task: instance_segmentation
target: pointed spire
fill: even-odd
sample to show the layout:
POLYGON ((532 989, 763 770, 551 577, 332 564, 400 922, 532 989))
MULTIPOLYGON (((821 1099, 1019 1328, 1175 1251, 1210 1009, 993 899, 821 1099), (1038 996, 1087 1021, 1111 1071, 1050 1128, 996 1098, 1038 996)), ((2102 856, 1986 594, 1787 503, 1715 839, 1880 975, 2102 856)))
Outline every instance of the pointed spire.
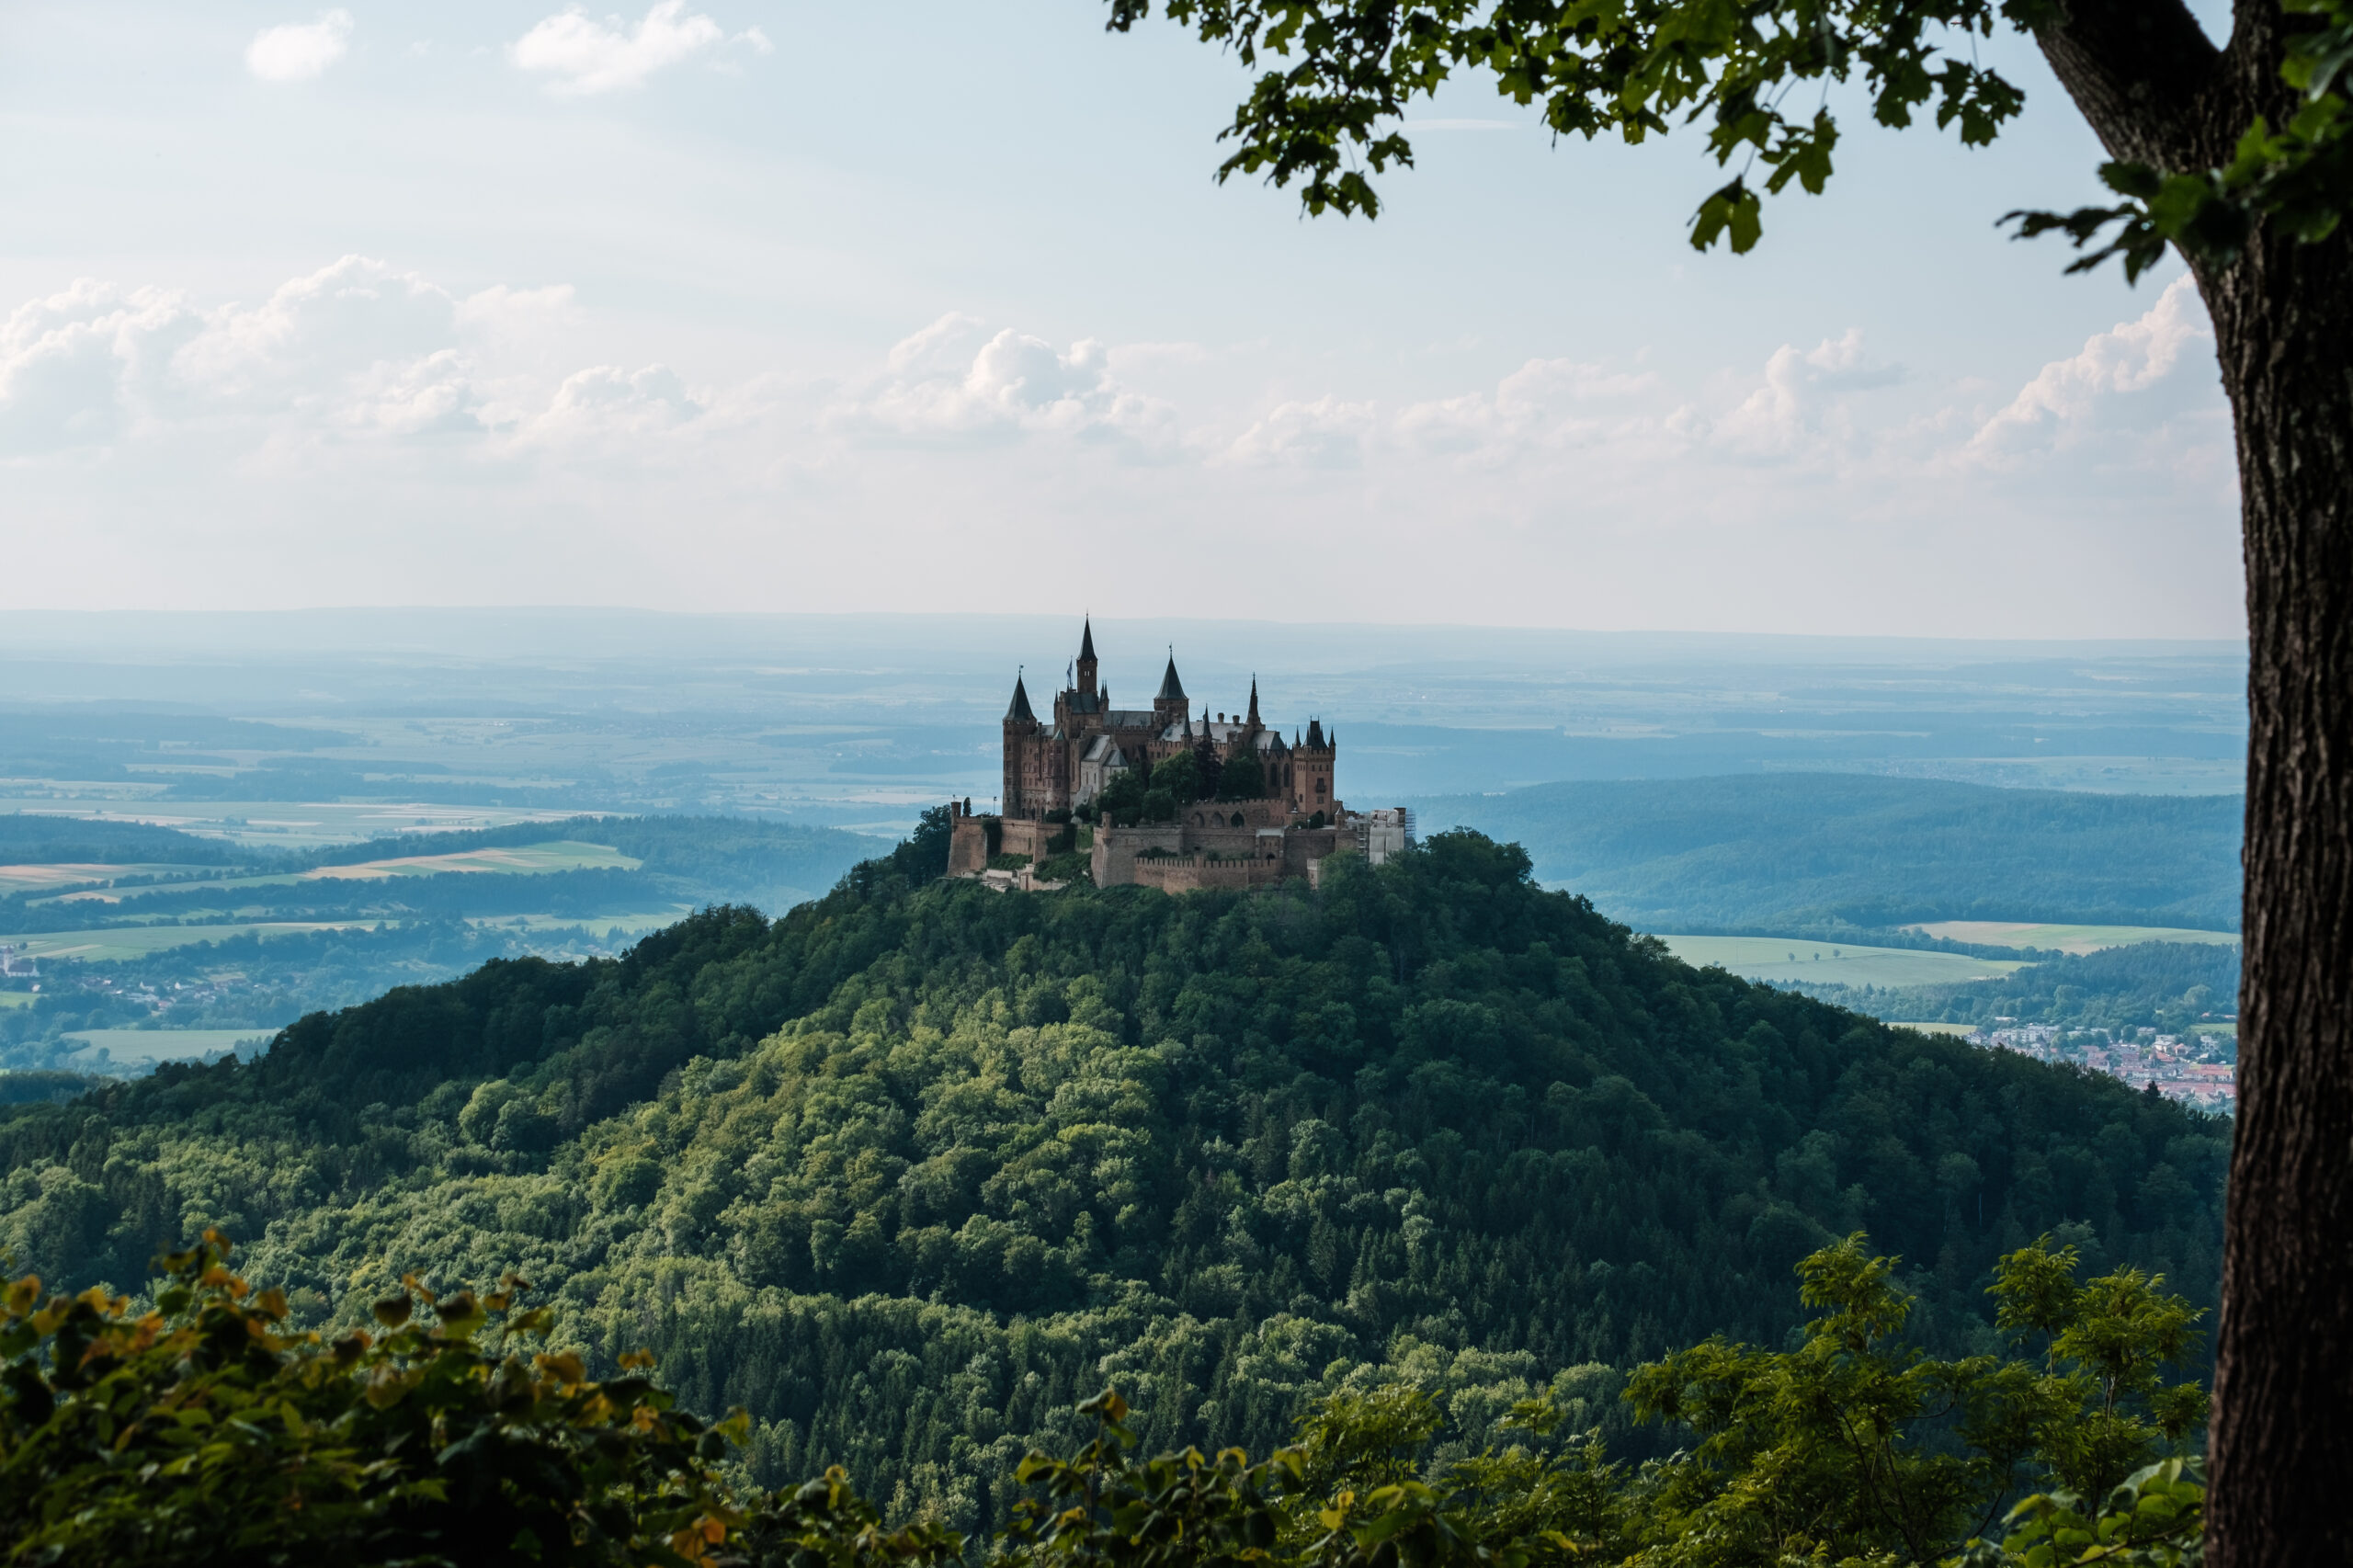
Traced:
POLYGON ((1254 673, 1251 683, 1247 723, 1254 731, 1261 727, 1257 688, 1254 673))
POLYGON ((1017 671, 1016 687, 1010 705, 1005 717, 1008 721, 1036 722, 1034 712, 1029 703, 1021 674, 1017 671))
POLYGON ((1173 659, 1172 646, 1157 700, 1165 701, 1183 701, 1187 699, 1173 659))
POLYGON ((1091 615, 1085 620, 1081 646, 1077 657, 1082 661, 1094 661, 1097 657, 1091 636, 1091 615))
POLYGON ((1311 718, 1306 735, 1305 745, 1311 749, 1322 749, 1325 744, 1319 719, 1311 718))

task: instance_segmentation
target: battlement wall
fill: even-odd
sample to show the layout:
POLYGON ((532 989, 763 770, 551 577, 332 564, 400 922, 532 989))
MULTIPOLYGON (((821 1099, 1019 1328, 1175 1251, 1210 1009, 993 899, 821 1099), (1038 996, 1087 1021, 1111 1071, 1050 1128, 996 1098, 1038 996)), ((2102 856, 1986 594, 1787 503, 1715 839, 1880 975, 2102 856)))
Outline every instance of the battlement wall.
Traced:
POLYGON ((1211 859, 1203 854, 1179 858, 1165 857, 1139 858, 1135 863, 1136 882, 1174 894, 1213 888, 1243 889, 1272 885, 1287 876, 1280 858, 1211 859))
POLYGON ((1291 822, 1280 826, 1232 826, 1230 810, 1218 826, 1208 826, 1206 809, 1203 826, 1194 827, 1189 822, 1097 829, 1090 871, 1097 886, 1148 885, 1174 892, 1217 886, 1260 886, 1285 879, 1310 876, 1314 863, 1337 851, 1355 847, 1353 831, 1336 826, 1309 829, 1291 822))

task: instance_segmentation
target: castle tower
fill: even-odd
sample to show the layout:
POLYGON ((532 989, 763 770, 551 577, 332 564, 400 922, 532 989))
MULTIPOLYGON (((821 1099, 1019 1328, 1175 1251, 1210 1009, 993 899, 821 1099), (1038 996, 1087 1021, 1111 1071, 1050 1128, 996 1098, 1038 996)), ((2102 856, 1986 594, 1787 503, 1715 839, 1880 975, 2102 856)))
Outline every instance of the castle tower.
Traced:
POLYGON ((1251 683, 1248 710, 1246 721, 1246 732, 1254 739, 1264 728, 1260 718, 1258 694, 1254 673, 1251 683))
POLYGON ((1023 679, 1017 672, 1015 692, 1002 723, 1003 740, 1003 775, 1000 813, 1007 819, 1032 815, 1043 809, 1029 799, 1040 744, 1040 725, 1029 702, 1023 679))
POLYGON ((1161 687, 1153 705, 1156 723, 1162 728, 1189 721, 1188 702, 1174 663, 1172 649, 1161 687))
POLYGON ((1091 615, 1085 622, 1081 645, 1076 662, 1076 689, 1083 697, 1096 694, 1097 682, 1097 660, 1091 634, 1091 615))
POLYGON ((1336 751, 1336 735, 1327 738, 1319 720, 1311 720, 1304 740, 1298 744, 1292 752, 1290 803, 1293 809, 1304 813, 1336 811, 1338 804, 1335 779, 1336 751))

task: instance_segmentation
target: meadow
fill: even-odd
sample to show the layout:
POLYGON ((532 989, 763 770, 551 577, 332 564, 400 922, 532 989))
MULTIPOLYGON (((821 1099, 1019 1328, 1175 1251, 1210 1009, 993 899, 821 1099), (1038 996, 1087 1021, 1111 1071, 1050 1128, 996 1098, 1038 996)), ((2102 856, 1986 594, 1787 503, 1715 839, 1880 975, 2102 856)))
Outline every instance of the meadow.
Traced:
POLYGON ((361 922, 258 922, 240 924, 131 926, 34 934, 14 939, 26 955, 41 961, 63 960, 97 962, 141 958, 169 949, 247 937, 267 937, 290 934, 363 928, 361 922))
POLYGON ((112 864, 81 862, 22 864, 0 866, 0 897, 51 888, 71 887, 135 876, 160 876, 188 873, 186 865, 149 864, 112 864))
MULTIPOLYGON (((366 881, 451 873, 528 876, 604 869, 637 870, 644 862, 608 846, 566 839, 517 846, 497 846, 442 854, 383 858, 347 865, 324 865, 294 872, 202 879, 203 892, 238 892, 267 888, 291 888, 306 882, 346 881, 366 881)), ((85 903, 115 906, 135 904, 144 889, 108 887, 27 900, 28 907, 49 907, 85 903)), ((175 892, 187 891, 188 883, 179 881, 168 890, 175 892)), ((95 868, 102 873, 124 868, 95 868)))
POLYGON ((1963 943, 2082 954, 2146 942, 2179 942, 2237 945, 2241 939, 2237 932, 2163 926, 1954 920, 1931 923, 1910 927, 1928 936, 1963 943))
POLYGON ((2000 976, 2022 967, 2022 960, 1989 960, 1953 953, 1806 941, 1792 937, 1661 935, 1661 939, 1678 959, 1699 967, 1718 966, 1743 977, 1772 983, 1802 983, 1882 988, 1964 983, 2000 976))
MULTIPOLYGON (((109 785, 64 780, 39 792, 23 790, 20 778, 13 793, 0 793, 0 813, 85 818, 99 814, 139 821, 244 847, 294 849, 358 844, 403 834, 477 830, 529 822, 563 820, 579 814, 576 811, 431 803, 413 801, 290 801, 284 800, 190 801, 175 798, 166 784, 109 785)), ((111 875, 159 869, 117 866, 111 875)))
MULTIPOLYGON (((109 1028, 75 1031, 63 1037, 84 1047, 84 1056, 94 1057, 103 1050, 115 1066, 212 1059, 223 1052, 267 1041, 275 1030, 251 1028, 210 1029, 206 1028, 151 1029, 109 1028)), ((78 1058, 68 1062, 72 1067, 87 1064, 78 1058)))

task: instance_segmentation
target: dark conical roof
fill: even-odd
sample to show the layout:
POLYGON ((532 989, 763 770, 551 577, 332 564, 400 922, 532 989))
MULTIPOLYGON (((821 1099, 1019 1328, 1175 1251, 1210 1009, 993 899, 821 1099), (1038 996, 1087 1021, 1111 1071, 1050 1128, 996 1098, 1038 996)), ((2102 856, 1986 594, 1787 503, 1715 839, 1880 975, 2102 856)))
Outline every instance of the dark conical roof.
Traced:
POLYGON ((1320 720, 1311 718, 1304 744, 1307 748, 1320 749, 1325 744, 1320 720))
POLYGON ((1161 687, 1155 700, 1182 700, 1186 696, 1173 659, 1173 653, 1168 661, 1161 687))
POLYGON ((1095 661, 1097 657, 1091 635, 1091 616, 1086 619, 1084 626, 1082 642, 1077 657, 1082 661, 1095 661))
POLYGON ((1035 716, 1027 695, 1025 686, 1021 676, 1017 674, 1016 687, 1010 705, 1006 715, 1006 720, 1034 722, 1035 716))
POLYGON ((1257 689, 1254 674, 1251 684, 1247 722, 1254 727, 1261 724, 1257 689))

